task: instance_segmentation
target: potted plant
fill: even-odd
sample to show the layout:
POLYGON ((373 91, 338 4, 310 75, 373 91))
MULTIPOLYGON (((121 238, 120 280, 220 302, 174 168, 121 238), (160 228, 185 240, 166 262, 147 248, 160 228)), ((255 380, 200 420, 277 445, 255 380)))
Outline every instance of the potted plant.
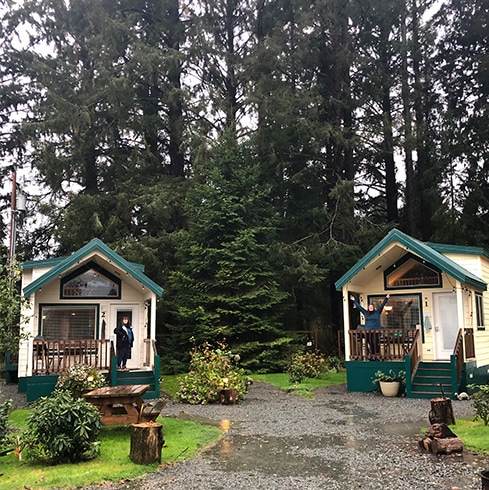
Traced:
POLYGON ((379 370, 375 373, 375 377, 373 381, 374 386, 378 384, 383 395, 393 397, 398 396, 401 385, 404 385, 406 380, 406 375, 405 371, 401 370, 397 371, 397 372, 392 369, 386 372, 379 370))

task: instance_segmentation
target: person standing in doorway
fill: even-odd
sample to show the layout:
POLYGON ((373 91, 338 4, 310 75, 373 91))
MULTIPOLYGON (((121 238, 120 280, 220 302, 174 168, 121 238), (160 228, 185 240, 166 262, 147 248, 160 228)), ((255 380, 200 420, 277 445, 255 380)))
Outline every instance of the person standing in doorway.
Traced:
POLYGON ((127 371, 127 361, 131 356, 131 350, 133 346, 134 338, 131 323, 128 316, 124 315, 114 331, 116 337, 117 359, 117 369, 120 371, 127 371))

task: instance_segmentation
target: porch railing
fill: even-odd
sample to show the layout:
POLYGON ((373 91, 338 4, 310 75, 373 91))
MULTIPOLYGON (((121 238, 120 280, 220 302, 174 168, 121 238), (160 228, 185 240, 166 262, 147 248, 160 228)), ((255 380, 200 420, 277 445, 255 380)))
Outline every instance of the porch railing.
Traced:
POLYGON ((97 369, 102 370, 109 370, 110 364, 110 340, 106 339, 82 339, 78 340, 33 340, 33 375, 56 374, 77 364, 83 364, 92 366, 97 369))
POLYGON ((455 360, 457 382, 460 380, 462 373, 465 361, 475 357, 475 353, 474 330, 471 328, 467 328, 463 329, 459 329, 453 353, 455 360))
POLYGON ((406 354, 410 352, 416 337, 417 329, 384 329, 380 330, 349 330, 350 350, 350 359, 355 360, 384 360, 393 361, 404 360, 406 354))

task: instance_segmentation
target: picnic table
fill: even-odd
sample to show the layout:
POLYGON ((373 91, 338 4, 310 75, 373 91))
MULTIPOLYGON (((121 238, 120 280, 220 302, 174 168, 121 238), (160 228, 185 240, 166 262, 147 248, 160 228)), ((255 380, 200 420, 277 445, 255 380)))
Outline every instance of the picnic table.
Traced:
POLYGON ((142 395, 149 389, 150 385, 144 384, 142 385, 125 385, 110 387, 102 387, 83 394, 84 398, 98 408, 102 417, 102 421, 105 425, 122 424, 134 424, 138 422, 143 404, 142 395))

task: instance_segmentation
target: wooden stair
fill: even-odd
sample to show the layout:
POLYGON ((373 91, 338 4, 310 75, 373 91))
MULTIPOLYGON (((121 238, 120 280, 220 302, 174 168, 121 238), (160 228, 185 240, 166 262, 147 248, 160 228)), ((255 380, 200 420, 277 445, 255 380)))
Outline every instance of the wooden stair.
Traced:
POLYGON ((444 395, 449 398, 453 398, 452 388, 451 367, 449 362, 420 362, 411 385, 411 393, 410 397, 415 398, 436 398, 444 395))

